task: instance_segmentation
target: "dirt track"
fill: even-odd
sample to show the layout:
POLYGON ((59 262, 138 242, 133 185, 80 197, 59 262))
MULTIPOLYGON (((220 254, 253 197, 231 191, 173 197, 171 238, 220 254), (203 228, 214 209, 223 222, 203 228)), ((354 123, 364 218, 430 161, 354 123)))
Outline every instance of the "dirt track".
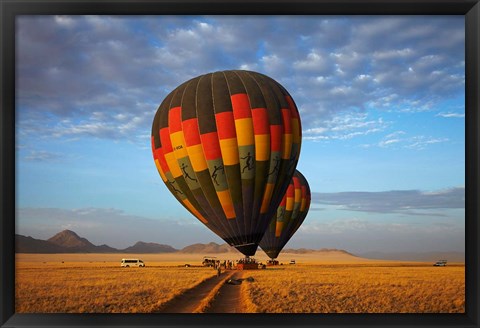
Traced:
POLYGON ((218 277, 216 276, 208 279, 196 286, 184 292, 161 306, 156 312, 165 313, 192 313, 199 312, 222 313, 240 313, 243 308, 240 295, 240 285, 232 285, 224 283, 229 279, 238 279, 242 277, 243 272, 239 271, 225 271, 218 277))
MULTIPOLYGON (((224 284, 219 290, 214 299, 209 306, 205 309, 204 313, 245 313, 246 311, 245 306, 242 301, 241 293, 240 291, 241 285, 228 284, 224 284)), ((244 271, 237 271, 230 279, 242 279, 244 271)))

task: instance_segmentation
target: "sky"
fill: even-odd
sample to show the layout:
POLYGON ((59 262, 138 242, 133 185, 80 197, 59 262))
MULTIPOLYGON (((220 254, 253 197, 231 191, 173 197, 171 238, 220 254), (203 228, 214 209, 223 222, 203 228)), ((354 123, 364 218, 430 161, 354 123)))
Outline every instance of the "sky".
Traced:
POLYGON ((224 242, 181 206, 163 184, 154 163, 150 144, 151 126, 156 109, 169 92, 188 79, 213 71, 239 69, 255 71, 268 75, 283 85, 292 96, 300 112, 303 137, 298 169, 308 180, 312 194, 311 208, 302 226, 287 244, 287 248, 339 248, 355 253, 378 251, 393 252, 464 251, 465 217, 465 47, 464 16, 22 16, 17 18, 16 45, 16 232, 44 240, 65 229, 70 229, 94 243, 120 248, 128 247, 137 241, 156 242, 180 248, 193 243, 224 242))

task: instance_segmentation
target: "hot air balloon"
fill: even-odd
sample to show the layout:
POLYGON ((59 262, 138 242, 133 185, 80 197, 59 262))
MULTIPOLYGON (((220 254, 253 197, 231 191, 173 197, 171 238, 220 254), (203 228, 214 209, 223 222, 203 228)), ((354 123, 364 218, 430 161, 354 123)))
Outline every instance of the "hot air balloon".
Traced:
POLYGON ((297 170, 296 170, 284 196, 264 236, 259 245, 266 254, 273 260, 277 258, 279 253, 298 229, 305 219, 309 209, 311 198, 310 189, 307 181, 303 175, 297 170))
POLYGON ((210 73, 193 78, 174 89, 160 104, 153 121, 151 142, 154 160, 160 176, 170 191, 186 209, 216 234, 247 257, 255 254, 257 247, 291 180, 299 158, 301 142, 301 124, 297 107, 286 89, 273 79, 262 74, 249 71, 231 70, 210 73))

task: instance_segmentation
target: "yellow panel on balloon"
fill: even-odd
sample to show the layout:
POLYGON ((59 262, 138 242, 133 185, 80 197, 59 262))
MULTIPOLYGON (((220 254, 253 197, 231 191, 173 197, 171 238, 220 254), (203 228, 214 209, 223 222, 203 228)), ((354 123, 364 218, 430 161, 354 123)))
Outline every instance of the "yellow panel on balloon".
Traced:
POLYGON ((231 138, 227 139, 220 139, 220 146, 224 165, 235 165, 239 163, 239 154, 238 150, 237 139, 235 138, 231 138))
POLYGON ((187 152, 194 170, 194 171, 199 172, 204 170, 208 168, 207 164, 203 150, 202 144, 198 144, 193 146, 187 147, 187 152))
POLYGON ((285 159, 290 159, 291 154, 292 142, 292 134, 284 134, 282 137, 282 158, 285 159))
POLYGON ((235 121, 235 125, 237 138, 238 146, 242 146, 253 145, 255 141, 254 140, 254 136, 253 123, 252 118, 244 118, 242 119, 236 119, 235 121))
POLYGON ((291 211, 293 208, 294 202, 294 198, 292 197, 287 197, 286 204, 286 209, 287 211, 291 211))
POLYGON ((176 158, 174 152, 170 152, 170 153, 165 154, 165 158, 168 166, 169 167, 172 174, 175 178, 182 176, 182 172, 179 166, 176 158))
POLYGON ((273 194, 274 184, 268 183, 266 186, 263 200, 262 201, 261 211, 260 211, 262 214, 267 212, 269 207, 272 195, 273 194))
POLYGON ((232 219, 236 218, 236 216, 233 205, 231 197, 229 190, 224 190, 226 191, 221 191, 217 192, 217 195, 227 219, 232 219))
POLYGON ((302 196, 302 192, 300 188, 295 188, 295 202, 298 202, 296 203, 300 202, 302 196))
POLYGON ((180 131, 173 133, 170 135, 172 146, 174 150, 176 158, 182 158, 187 156, 187 152, 184 137, 183 131, 180 131))
POLYGON ((255 135, 255 151, 256 161, 266 161, 270 159, 270 135, 268 134, 264 134, 260 135, 255 135))
POLYGON ((276 237, 280 237, 281 233, 282 232, 284 223, 282 222, 277 221, 276 224, 275 238, 276 237))

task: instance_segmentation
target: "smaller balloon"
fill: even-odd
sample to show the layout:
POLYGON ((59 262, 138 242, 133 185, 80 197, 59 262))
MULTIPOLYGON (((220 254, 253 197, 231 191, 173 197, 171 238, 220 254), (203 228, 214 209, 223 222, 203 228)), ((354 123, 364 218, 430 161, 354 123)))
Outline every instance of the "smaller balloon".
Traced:
POLYGON ((305 220, 310 206, 311 198, 311 192, 307 180, 297 169, 293 177, 283 198, 263 237, 259 245, 266 254, 272 259, 276 259, 283 248, 305 220))

